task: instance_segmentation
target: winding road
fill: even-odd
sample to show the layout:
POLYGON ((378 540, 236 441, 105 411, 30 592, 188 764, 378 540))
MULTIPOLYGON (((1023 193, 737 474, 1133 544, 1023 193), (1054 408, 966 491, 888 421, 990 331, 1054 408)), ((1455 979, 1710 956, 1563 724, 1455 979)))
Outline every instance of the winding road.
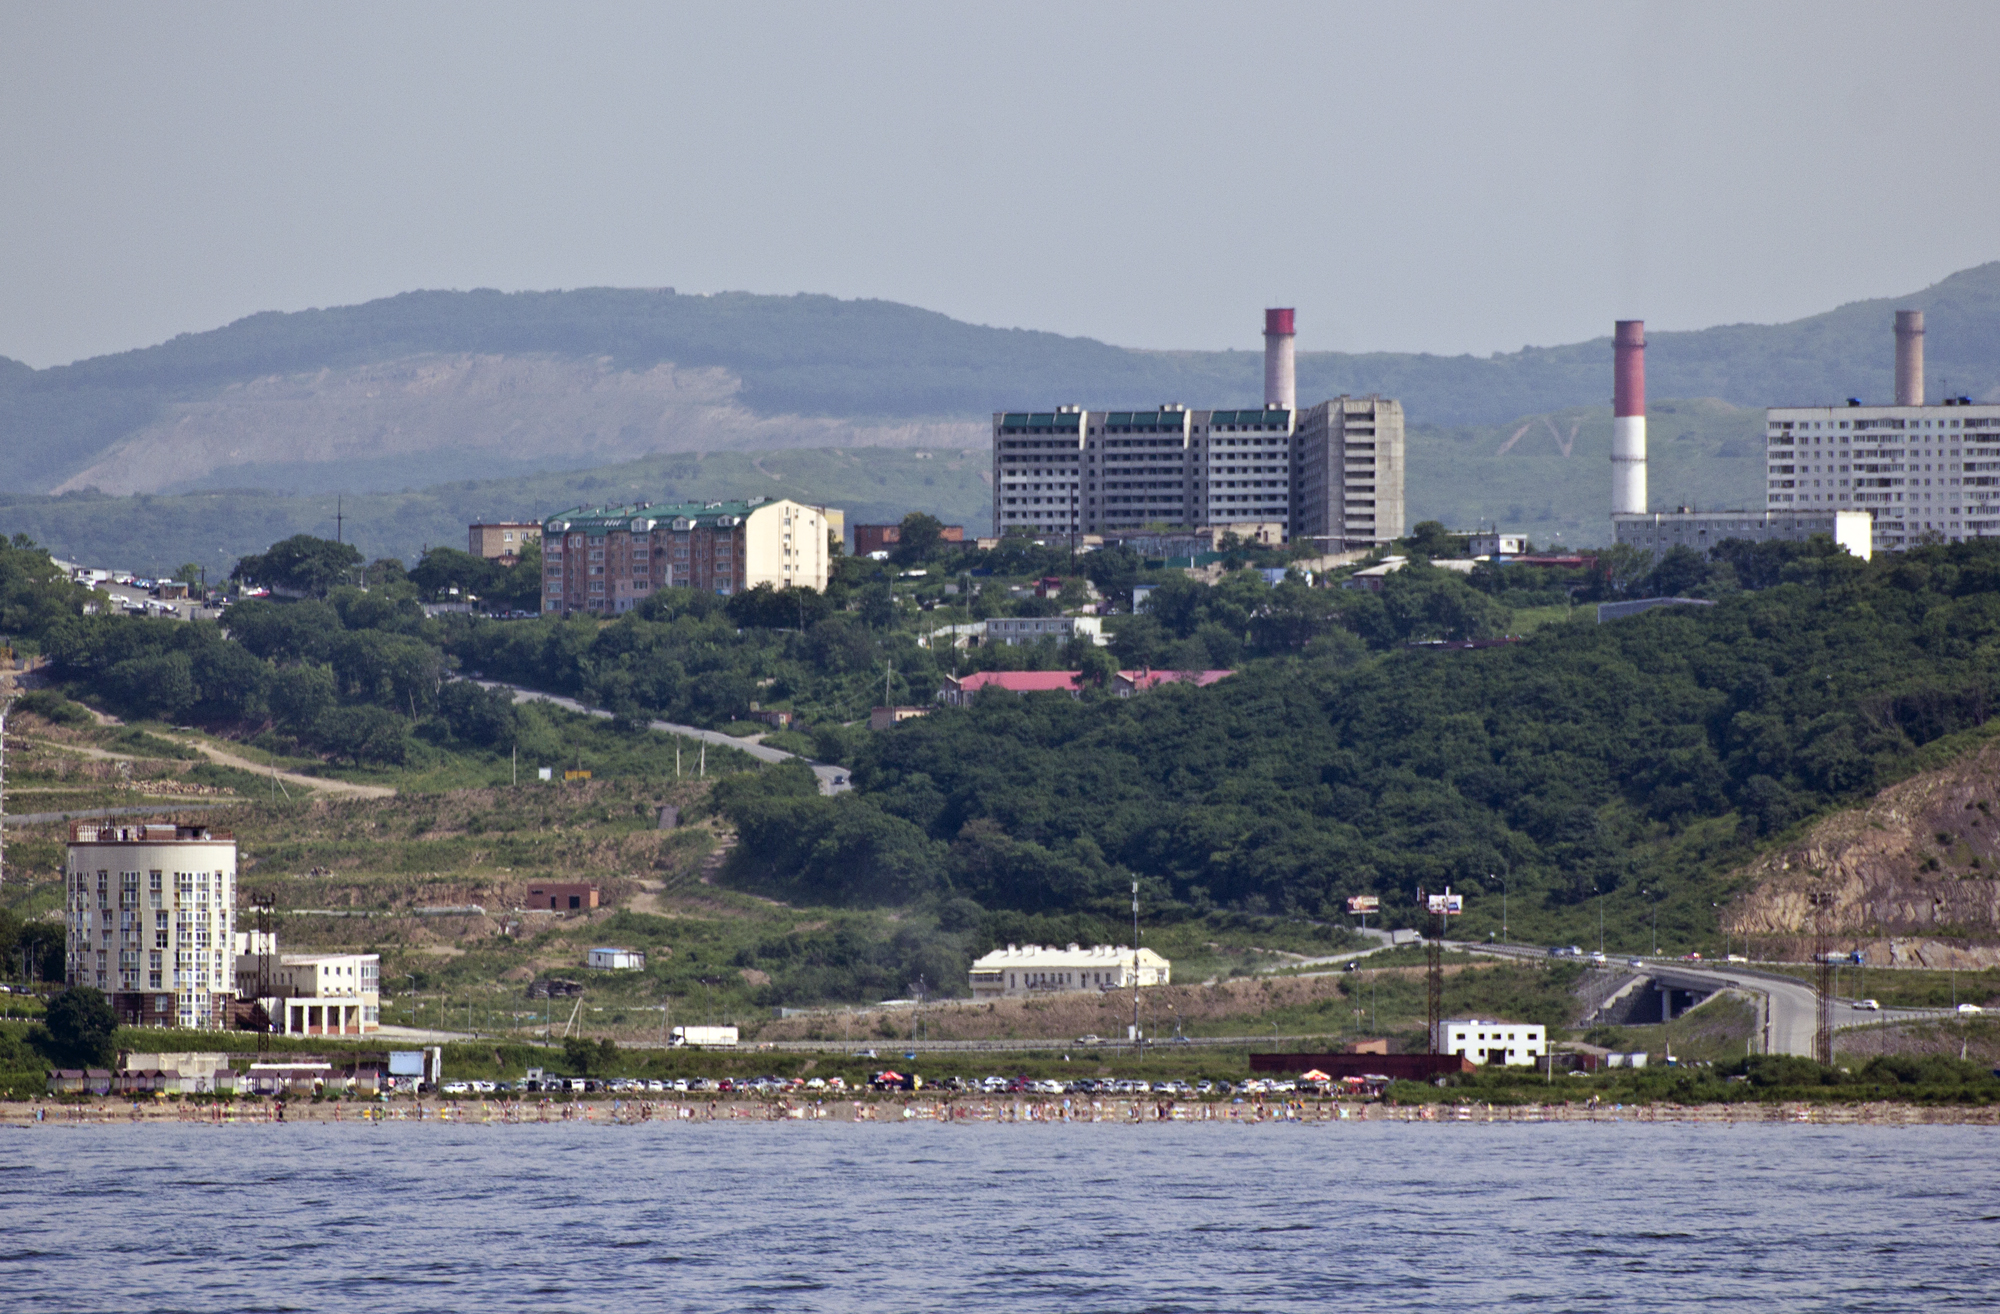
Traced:
MULTIPOLYGON (((767 746, 751 739, 733 737, 715 731, 658 720, 648 721, 649 729, 740 751, 767 763, 776 763, 797 758, 808 763, 819 780, 820 792, 825 796, 850 790, 846 768, 812 761, 790 752, 767 746)), ((473 682, 489 689, 507 689, 516 704, 534 701, 546 702, 580 714, 606 719, 612 715, 609 711, 589 707, 574 698, 551 694, 500 681, 478 679, 473 682)))

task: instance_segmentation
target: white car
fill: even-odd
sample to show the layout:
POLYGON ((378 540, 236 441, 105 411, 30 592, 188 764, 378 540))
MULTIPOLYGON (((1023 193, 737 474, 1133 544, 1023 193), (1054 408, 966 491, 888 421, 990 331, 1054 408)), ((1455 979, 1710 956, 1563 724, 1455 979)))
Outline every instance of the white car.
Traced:
POLYGON ((1880 1011, 1881 1006, 1877 1000, 1869 998, 1856 1001, 1853 1006, 1857 1011, 1880 1011))
POLYGON ((1956 1010, 1959 1015, 1976 1015, 1983 1014, 1984 1010, 1981 1006, 1969 1003, 1963 1003, 1958 1005, 1956 1010))

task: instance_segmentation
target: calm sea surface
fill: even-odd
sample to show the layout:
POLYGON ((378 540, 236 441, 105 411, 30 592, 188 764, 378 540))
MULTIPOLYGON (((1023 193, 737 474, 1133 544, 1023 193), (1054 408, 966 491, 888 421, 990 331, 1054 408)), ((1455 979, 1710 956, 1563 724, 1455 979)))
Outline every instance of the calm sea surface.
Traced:
POLYGON ((1708 1307, 1754 1311, 2000 1309, 2000 1137, 1993 1130, 1678 1126, 785 1126, 558 1126, 166 1126, 50 1128, 0 1133, 0 1311, 238 1311, 1007 1310, 1011 1311, 1648 1310, 1708 1307))

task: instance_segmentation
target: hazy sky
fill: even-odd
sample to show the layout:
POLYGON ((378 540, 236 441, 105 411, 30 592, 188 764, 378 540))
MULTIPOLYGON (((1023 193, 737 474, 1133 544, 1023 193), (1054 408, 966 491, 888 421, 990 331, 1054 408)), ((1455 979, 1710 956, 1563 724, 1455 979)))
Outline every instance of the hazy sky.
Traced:
POLYGON ((1655 4, 1025 4, 104 5, 0 0, 0 353, 40 366, 155 342, 262 310, 345 304, 414 288, 644 286, 889 298, 991 325, 1034 327, 1143 347, 1258 348, 1262 306, 1297 305, 1302 349, 1485 352, 1594 337, 1629 315, 1662 329, 1793 318, 1862 297, 1902 293, 2000 255, 2000 138, 1991 86, 2000 49, 2000 5, 1980 3, 1655 4))

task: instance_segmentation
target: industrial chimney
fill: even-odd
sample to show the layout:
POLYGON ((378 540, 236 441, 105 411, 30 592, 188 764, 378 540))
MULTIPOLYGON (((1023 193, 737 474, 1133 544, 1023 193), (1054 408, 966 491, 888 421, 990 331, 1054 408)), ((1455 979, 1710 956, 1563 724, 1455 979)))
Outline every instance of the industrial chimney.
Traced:
POLYGON ((1295 358, 1294 353, 1294 308, 1266 309, 1264 396, 1266 406, 1276 405, 1288 410, 1296 410, 1295 358))
POLYGON ((1647 458, 1643 320, 1615 321, 1614 429, 1612 443, 1612 514, 1644 514, 1647 509, 1647 458))
POLYGON ((1895 316, 1896 348, 1895 401, 1896 406, 1922 406, 1924 402, 1924 312, 1917 310, 1898 310, 1895 316))

